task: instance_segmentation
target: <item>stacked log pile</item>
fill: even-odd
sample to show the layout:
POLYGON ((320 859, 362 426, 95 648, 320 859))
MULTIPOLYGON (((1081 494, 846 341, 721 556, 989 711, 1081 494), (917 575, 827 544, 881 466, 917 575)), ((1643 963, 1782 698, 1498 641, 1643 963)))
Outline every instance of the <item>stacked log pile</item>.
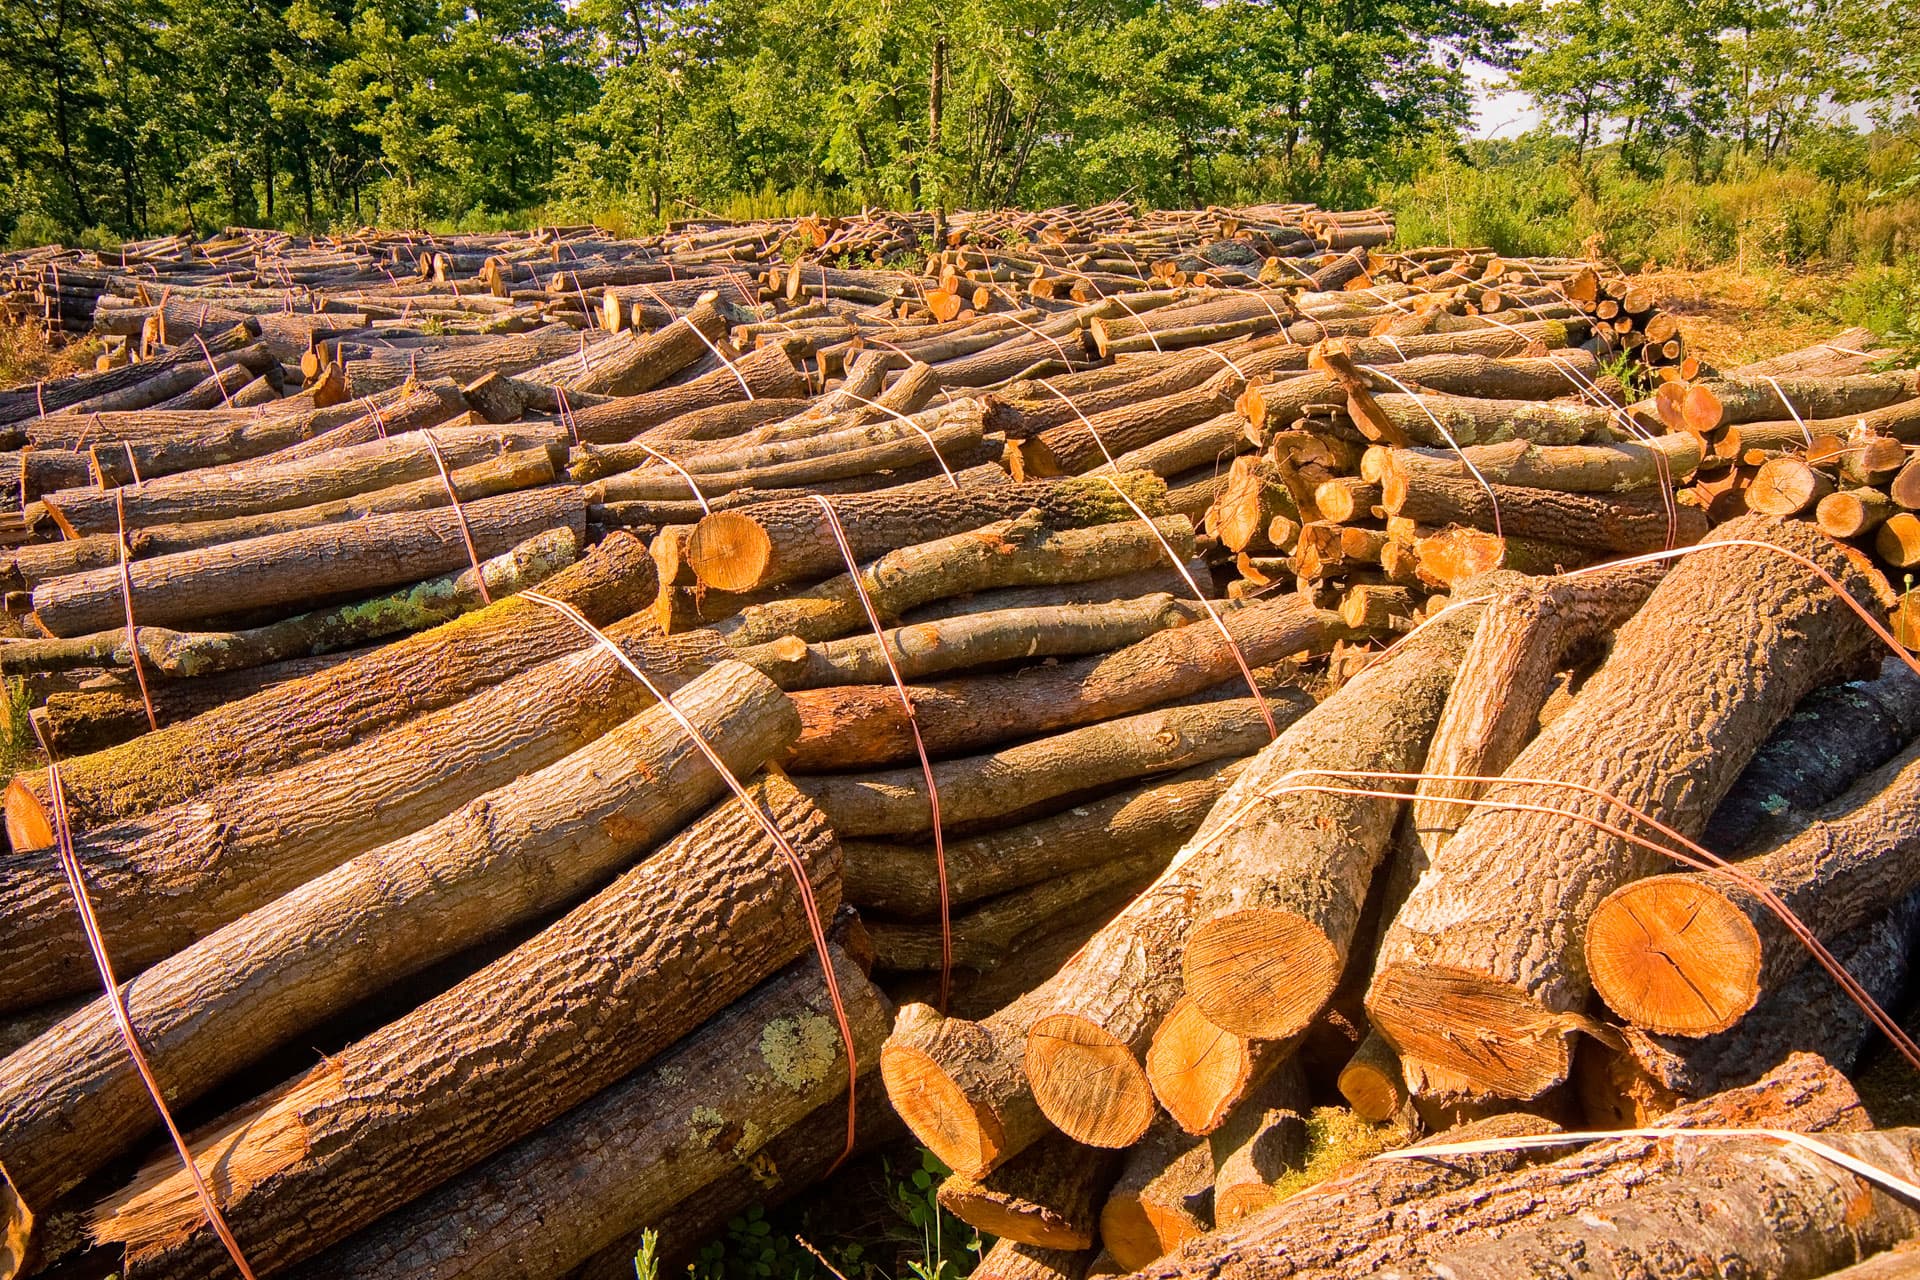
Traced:
POLYGON ((52 748, 7 785, 0 889, 0 1274, 263 1275, 406 1277, 628 1275, 644 1228, 678 1258, 740 1207, 826 1178, 843 1150, 910 1132, 953 1169, 940 1203, 995 1238, 985 1275, 1234 1269, 1523 1275, 1592 1243, 1540 1207, 1623 1208, 1618 1259, 1659 1255, 1703 1188, 1805 1208, 1790 1228, 1740 1216, 1726 1240, 1821 1275, 1917 1233, 1897 1200, 1845 1210, 1846 1249, 1827 1240, 1831 1167, 1761 1147, 1647 1143, 1374 1162, 1310 1192, 1335 1097, 1387 1147, 1427 1134, 1509 1141, 1581 1124, 1801 1128, 1895 1172, 1912 1164, 1907 1134, 1871 1135, 1844 1076, 1873 1025, 1807 950, 1811 935, 1880 1003, 1898 993, 1919 923, 1920 680, 1845 603, 1900 622, 1893 516, 1837 529, 1827 499, 1904 512, 1904 430, 1920 386, 1856 334, 1763 366, 1713 371, 1678 347, 1672 322, 1602 265, 1454 247, 1392 251, 1390 214, 1284 205, 1143 213, 1115 205, 950 214, 894 214, 676 226, 639 241, 572 226, 488 236, 303 238, 243 229, 92 254, 29 250, 2 262, 9 308, 103 340, 93 372, 0 393, 9 522, 0 580, 19 635, 0 642, 18 734, 52 748), (1674 864, 1678 839, 1742 858, 1743 879, 1674 864), (165 1134, 149 1085, 182 1122, 193 1173, 165 1134), (125 1005, 99 997, 104 950, 125 1005))

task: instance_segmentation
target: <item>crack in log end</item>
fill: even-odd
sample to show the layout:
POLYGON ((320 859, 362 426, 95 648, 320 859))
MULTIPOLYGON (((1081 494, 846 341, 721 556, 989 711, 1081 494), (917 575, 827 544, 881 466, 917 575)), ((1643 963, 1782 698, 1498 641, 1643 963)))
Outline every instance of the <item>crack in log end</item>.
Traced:
POLYGON ((1586 1021, 1548 1013, 1519 989, 1478 974, 1443 968, 1393 965, 1376 973, 1366 1004, 1368 1015, 1401 1055, 1432 1063, 1468 1066, 1475 1090, 1522 1101, 1538 1097, 1565 1078, 1571 1066, 1571 1034, 1586 1021))
MULTIPOLYGON (((305 1076, 255 1101, 217 1130, 190 1145, 195 1163, 217 1205, 230 1206, 246 1197, 256 1187, 305 1160, 310 1147, 308 1130, 299 1118, 305 1109, 326 1102, 341 1087, 341 1069, 333 1060, 324 1061, 305 1076)), ((92 1213, 91 1232, 95 1245, 123 1244, 129 1270, 137 1270, 143 1256, 156 1256, 181 1245, 206 1225, 206 1215, 191 1180, 170 1146, 147 1162, 126 1187, 98 1204, 92 1213)))
POLYGON ((1710 886, 1679 877, 1654 877, 1627 885, 1602 902, 1589 923, 1585 944, 1586 963, 1596 991, 1616 1013, 1642 1028, 1660 1034, 1700 1036, 1728 1029, 1752 1009, 1761 991, 1762 950, 1759 935, 1744 913, 1710 886))
POLYGON ((1097 1147, 1127 1147, 1140 1140, 1155 1115, 1155 1102, 1147 1074, 1128 1047, 1095 1023, 1073 1014, 1052 1014, 1034 1023, 1027 1036, 1024 1069, 1041 1112, 1055 1127, 1080 1142, 1097 1147))
POLYGON ((893 1108, 917 1139, 951 1168, 973 1177, 981 1177, 998 1162, 1004 1141, 999 1122, 988 1110, 975 1106, 964 1091, 928 1054, 917 1049, 890 1043, 880 1051, 880 1073, 893 1108))
POLYGON ((1198 924, 1188 940, 1183 963, 1185 987, 1209 1019, 1219 1026, 1248 1037, 1280 1039, 1302 1032, 1329 999, 1340 977, 1342 958, 1320 928, 1293 912, 1276 909, 1246 909, 1220 914, 1198 924))

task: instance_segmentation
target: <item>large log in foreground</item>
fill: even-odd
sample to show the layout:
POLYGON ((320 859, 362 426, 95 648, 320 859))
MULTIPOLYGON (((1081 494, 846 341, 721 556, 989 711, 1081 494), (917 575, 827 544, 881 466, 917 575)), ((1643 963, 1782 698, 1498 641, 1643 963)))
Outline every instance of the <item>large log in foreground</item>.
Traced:
MULTIPOLYGON (((1460 1074, 1477 1092, 1533 1098, 1567 1077, 1571 1040, 1589 984, 1578 942, 1599 900, 1623 883, 1660 868, 1659 856, 1561 813, 1619 822, 1611 797, 1633 805, 1687 835, 1696 835, 1753 750, 1807 691, 1858 672, 1871 655, 1874 637, 1842 601, 1795 562, 1760 547, 1724 545, 1686 557, 1661 582, 1569 709, 1513 760, 1509 782, 1489 789, 1483 799, 1539 805, 1551 813, 1483 807, 1441 848, 1383 939, 1367 1006, 1374 1023, 1401 1052, 1460 1074), (1593 793, 1519 780, 1546 779, 1589 786, 1593 793), (1551 878, 1526 872, 1543 861, 1559 869, 1551 878)), ((1869 607, 1885 590, 1883 582, 1809 527, 1749 517, 1725 526, 1720 539, 1745 538, 1786 548, 1817 562, 1869 607)))
MULTIPOLYGON (((494 934, 506 924, 567 901, 685 822, 721 792, 722 781, 672 718, 656 707, 558 762, 472 801, 434 824, 343 864, 154 966, 127 985, 126 1000, 149 1053, 165 1062, 175 1103, 198 1096, 241 1065, 363 998, 371 983, 392 981, 494 934)), ((146 1133, 156 1119, 103 998, 0 1062, 0 1150, 7 1151, 4 1174, 29 1206, 45 1205, 146 1133)), ((764 677, 728 662, 685 689, 675 701, 735 773, 752 771, 790 740, 797 727, 789 703, 764 677)))
MULTIPOLYGON (((1553 1152, 1502 1150, 1464 1157, 1373 1160, 1185 1248, 1138 1273, 1140 1280, 1282 1280, 1294 1276, 1372 1276, 1403 1267, 1422 1274, 1434 1254, 1559 1218, 1576 1219, 1592 1207, 1619 1203, 1646 1185, 1683 1177, 1715 1150, 1716 1142, 1634 1138, 1595 1144, 1556 1160, 1553 1152), (1416 1214, 1420 1230, 1408 1229, 1416 1214)), ((1870 1127, 1860 1099, 1842 1075, 1813 1055, 1797 1055, 1753 1085, 1681 1107, 1658 1123, 1659 1128, 1775 1127, 1840 1139, 1870 1127)), ((1554 1132, 1553 1123, 1520 1112, 1498 1115, 1439 1136, 1436 1144, 1554 1132)), ((1854 1195, 1864 1195, 1864 1185, 1854 1181, 1854 1195)))
MULTIPOLYGON (((382 1213, 470 1166, 587 1099, 689 1033, 809 948, 808 909, 755 808, 783 833, 806 870, 821 918, 831 918, 839 901, 839 851, 823 816, 785 780, 774 777, 696 821, 639 866, 492 965, 235 1114, 194 1146, 205 1178, 218 1183, 251 1262, 281 1268, 344 1237, 369 1215, 382 1213), (725 937, 727 964, 712 964, 702 944, 725 937)), ((95 1238, 125 1245, 129 1267, 156 1277, 219 1275, 225 1259, 184 1172, 170 1151, 95 1215, 95 1238)))
MULTIPOLYGON (((793 1163, 824 1173, 815 1151, 837 1155, 843 1141, 846 1107, 847 1064, 819 961, 809 955, 726 1009, 696 1034, 558 1120, 290 1273, 298 1280, 544 1280, 565 1274, 640 1227, 661 1225, 663 1245, 684 1251, 692 1242, 674 1220, 709 1193, 709 1184, 739 1172, 764 1193, 767 1178, 779 1184, 787 1171, 765 1153, 796 1129, 814 1151, 792 1151, 793 1163)), ((885 1032, 888 1003, 854 963, 834 946, 835 970, 863 1072, 885 1032)), ((615 1274, 631 1275, 634 1249, 628 1248, 615 1274)))
MULTIPOLYGON (((120 972, 130 975, 361 852, 419 829, 484 792, 552 763, 653 704, 652 694, 600 647, 560 656, 453 704, 404 721, 346 748, 260 777, 233 780, 182 804, 108 825, 75 839, 75 852, 95 898, 96 917, 120 972)), ((11 928, 0 944, 0 1009, 90 989, 98 979, 55 853, 41 850, 22 853, 0 866, 0 908, 11 928)), ((670 696, 689 679, 725 659, 725 646, 706 632, 665 639, 648 636, 644 625, 627 619, 605 633, 670 696)))
MULTIPOLYGON (((1698 1275, 1701 1258, 1737 1258, 1740 1274, 1760 1280, 1810 1280, 1920 1234, 1920 1209, 1879 1187, 1864 1188, 1858 1175, 1823 1155, 1770 1138, 1751 1137, 1706 1142, 1681 1176, 1665 1179, 1623 1204, 1586 1208, 1569 1222, 1544 1222, 1501 1238, 1478 1241, 1457 1252, 1439 1252, 1431 1264, 1436 1273, 1502 1280, 1549 1280, 1596 1274, 1632 1275, 1654 1280, 1681 1280, 1698 1275)), ((1822 1141, 1832 1149, 1909 1183, 1920 1173, 1920 1129, 1896 1129, 1883 1132, 1827 1135, 1822 1141)))
MULTIPOLYGON (((1813 959, 1807 946, 1752 888, 1724 873, 1709 871, 1646 877, 1616 890, 1596 910, 1586 932, 1586 962, 1597 991, 1617 1013, 1651 1032, 1697 1036, 1723 1031, 1737 1023, 1757 1001, 1813 959)), ((1824 942, 1886 913, 1920 885, 1920 746, 1911 746, 1779 844, 1737 864, 1740 875, 1756 883, 1824 942)))
MULTIPOLYGON (((1170 869, 1049 981, 981 1023, 924 1017, 910 1006, 882 1056, 882 1074, 897 1110, 919 1138, 958 1172, 976 1178, 1021 1151, 1054 1124, 1079 1141, 1122 1147, 1140 1139, 1156 1109, 1150 1085, 1138 1058, 1181 991, 1181 958, 1189 929, 1231 902, 1236 884, 1232 858, 1208 832, 1233 829, 1220 815, 1237 813, 1262 792, 1242 775, 1170 869)), ((1388 729, 1415 754, 1423 750, 1422 710, 1429 730, 1452 673, 1443 656, 1450 642, 1456 659, 1467 638, 1458 621, 1439 651, 1420 644, 1355 681, 1300 719, 1261 755, 1261 788, 1290 767, 1367 768, 1377 759, 1374 733, 1388 729), (1412 729, 1394 730, 1403 692, 1412 729)), ((1275 823, 1297 818, 1299 838, 1311 840, 1318 816, 1329 815, 1325 838, 1339 842, 1344 822, 1372 814, 1365 830, 1376 838, 1349 859, 1364 873, 1383 849, 1394 817, 1393 802, 1304 795, 1278 801, 1275 823)))

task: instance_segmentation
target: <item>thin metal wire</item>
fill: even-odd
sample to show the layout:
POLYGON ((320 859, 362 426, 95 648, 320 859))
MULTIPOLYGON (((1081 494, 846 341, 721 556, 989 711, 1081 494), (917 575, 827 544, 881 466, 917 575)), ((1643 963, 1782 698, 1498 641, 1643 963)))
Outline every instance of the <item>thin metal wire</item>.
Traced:
POLYGON ((870 624, 904 710, 928 790, 940 907, 941 961, 938 1009, 945 1014, 950 996, 953 951, 950 896, 938 788, 930 758, 921 733, 913 700, 887 643, 887 635, 865 585, 862 572, 836 511, 825 495, 810 494, 827 515, 829 527, 847 565, 849 576, 870 624))
POLYGON ((115 490, 116 546, 120 581, 124 607, 126 635, 130 661, 141 696, 144 709, 151 731, 157 732, 160 728, 145 673, 144 662, 140 651, 134 615, 132 582, 129 563, 130 553, 127 541, 124 508, 124 490, 115 490))
POLYGON ((57 759, 37 716, 30 720, 37 738, 48 759, 48 783, 57 858, 73 895, 89 950, 102 982, 106 1000, 126 1050, 181 1159, 193 1189, 211 1227, 244 1279, 256 1280, 255 1274, 231 1231, 165 1101, 163 1092, 137 1036, 84 883, 82 869, 73 845, 71 824, 57 759))
POLYGON ((472 566, 481 600, 487 604, 493 603, 486 581, 483 565, 478 555, 470 526, 450 470, 441 451, 430 430, 422 429, 421 435, 440 475, 472 566))
POLYGON ((846 1146, 832 1167, 836 1169, 854 1152, 857 1126, 856 1082, 858 1075, 856 1045, 832 961, 824 922, 803 862, 776 823, 753 800, 736 774, 669 696, 645 674, 618 645, 571 604, 532 590, 521 593, 521 598, 549 608, 581 630, 648 690, 661 707, 672 717, 780 851, 796 883, 848 1059, 848 1110, 846 1146))

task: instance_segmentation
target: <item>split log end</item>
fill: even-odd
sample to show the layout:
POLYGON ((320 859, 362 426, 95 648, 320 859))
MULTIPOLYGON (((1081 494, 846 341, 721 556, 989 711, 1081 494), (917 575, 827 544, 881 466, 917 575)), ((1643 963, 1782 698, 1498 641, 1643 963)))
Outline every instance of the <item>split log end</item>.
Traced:
POLYGON ((1156 1099, 1185 1132, 1196 1135, 1209 1135, 1223 1124, 1233 1104, 1243 1097, 1256 1063, 1246 1038, 1224 1030, 1205 1015, 1191 997, 1182 997, 1155 1032, 1146 1057, 1146 1071, 1156 1099))
POLYGON ((1527 1100, 1535 1098, 1567 1078, 1571 1065, 1570 1034, 1586 1022, 1576 1015, 1555 1013, 1540 1006, 1524 990, 1482 974, 1438 966, 1393 964, 1376 972, 1366 1003, 1369 1018, 1402 1056, 1429 1063, 1456 1077, 1469 1093, 1527 1100))
POLYGON ((1731 1028, 1752 1008, 1760 993, 1761 941, 1752 923, 1741 909, 1717 890, 1688 876, 1653 876, 1624 886, 1604 900, 1589 923, 1586 939, 1586 960, 1594 987, 1611 1008, 1639 1027, 1660 1034, 1702 1036, 1731 1028))
POLYGON ((998 1164, 1006 1141, 997 1118, 985 1108, 976 1107, 963 1088, 924 1050, 890 1040, 882 1049, 879 1060, 882 1080, 893 1108, 917 1139, 954 1171, 978 1179, 998 1164))

